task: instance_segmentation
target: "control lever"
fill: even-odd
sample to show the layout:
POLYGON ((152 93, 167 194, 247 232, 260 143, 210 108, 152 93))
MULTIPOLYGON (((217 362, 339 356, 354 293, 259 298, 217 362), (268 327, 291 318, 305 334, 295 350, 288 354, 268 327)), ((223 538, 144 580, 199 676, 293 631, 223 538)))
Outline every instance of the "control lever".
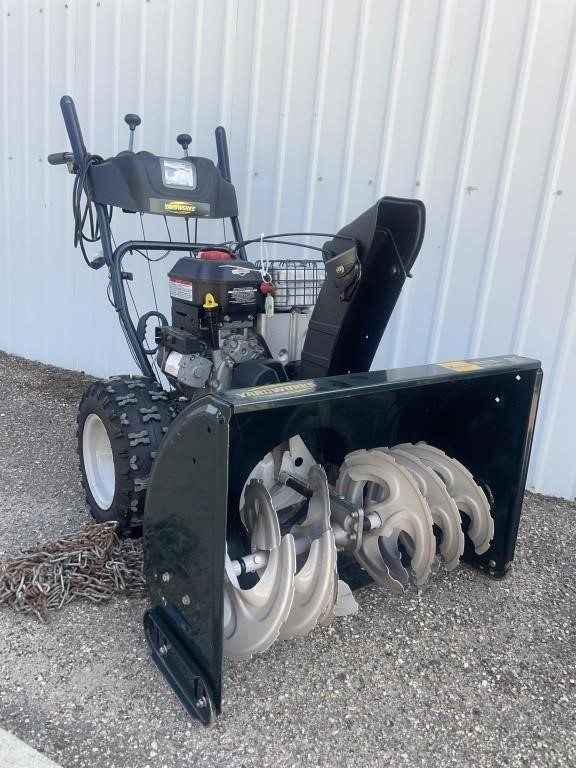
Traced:
POLYGON ((141 117, 135 114, 130 113, 125 115, 124 120, 129 127, 130 131, 129 142, 129 146, 128 150, 133 152, 134 135, 136 127, 141 124, 141 117))
POLYGON ((184 133, 178 135, 176 139, 178 144, 181 146, 186 156, 188 156, 188 148, 192 140, 191 135, 184 133))

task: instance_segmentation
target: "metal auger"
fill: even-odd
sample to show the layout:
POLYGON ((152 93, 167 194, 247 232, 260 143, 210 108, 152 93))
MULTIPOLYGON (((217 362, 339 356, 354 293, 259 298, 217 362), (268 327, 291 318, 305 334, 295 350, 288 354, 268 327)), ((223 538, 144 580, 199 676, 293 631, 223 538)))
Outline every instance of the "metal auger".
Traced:
MULTIPOLYGON (((234 658, 243 658, 267 649, 277 638, 284 639, 309 633, 318 624, 330 623, 335 614, 355 613, 357 605, 343 582, 338 582, 337 552, 351 554, 376 583, 398 592, 402 592, 412 579, 418 587, 429 579, 436 554, 435 525, 439 532, 439 552, 447 570, 454 570, 464 552, 464 533, 459 509, 443 479, 415 454, 415 448, 422 454, 436 456, 441 453, 443 476, 456 477, 449 488, 459 490, 458 499, 463 500, 461 475, 470 480, 461 465, 430 446, 405 446, 352 452, 345 457, 335 489, 329 486, 324 469, 313 461, 302 440, 292 439, 281 457, 276 453, 274 473, 268 471, 271 453, 264 459, 244 488, 242 518, 251 542, 251 552, 234 560, 226 559, 224 652, 234 658), (273 498, 294 501, 295 497, 282 491, 283 486, 308 505, 304 520, 292 526, 289 533, 282 537, 273 498), (306 456, 307 471, 295 474, 295 451, 306 456), (245 574, 258 574, 258 583, 243 587, 241 581, 245 574), (402 549, 410 560, 409 569, 402 563, 402 549)), ((468 509, 478 509, 468 499, 481 499, 481 491, 472 480, 475 490, 466 483, 468 509)), ((484 516, 473 531, 490 527, 483 507, 484 516)))

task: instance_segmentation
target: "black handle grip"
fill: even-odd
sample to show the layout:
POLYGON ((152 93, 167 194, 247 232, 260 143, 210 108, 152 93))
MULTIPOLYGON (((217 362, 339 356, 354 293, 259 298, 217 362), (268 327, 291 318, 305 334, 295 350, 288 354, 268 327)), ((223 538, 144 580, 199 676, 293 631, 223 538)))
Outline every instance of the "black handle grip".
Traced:
POLYGON ((218 167, 222 176, 226 181, 231 182, 231 176, 229 158, 226 132, 223 126, 218 126, 215 130, 215 134, 218 162, 218 167))
POLYGON ((60 100, 60 104, 66 128, 72 148, 74 156, 82 168, 86 154, 86 150, 78 118, 75 107, 74 102, 70 96, 65 95, 60 100))
POLYGON ((69 162, 73 162, 75 158, 72 152, 61 152, 59 153, 53 153, 48 155, 47 160, 50 165, 61 165, 66 164, 69 162))

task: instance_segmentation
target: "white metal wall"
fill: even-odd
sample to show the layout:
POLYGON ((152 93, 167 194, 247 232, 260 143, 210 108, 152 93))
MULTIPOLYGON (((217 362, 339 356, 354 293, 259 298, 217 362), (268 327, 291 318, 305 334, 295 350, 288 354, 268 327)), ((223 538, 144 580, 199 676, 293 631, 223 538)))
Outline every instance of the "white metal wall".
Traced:
MULTIPOLYGON (((175 134, 188 130, 193 136, 192 152, 214 156, 213 127, 222 122, 227 130, 245 234, 312 227, 332 231, 385 194, 422 197, 428 209, 425 245, 376 359, 378 368, 512 352, 543 359, 545 385, 529 485, 542 492, 576 497, 576 464, 574 457, 576 370, 576 123, 576 0, 0 0, 0 348, 32 358, 104 375, 129 369, 124 341, 105 297, 106 275, 89 271, 71 245, 70 176, 44 162, 47 153, 68 148, 57 101, 64 92, 75 97, 89 149, 107 155, 127 146, 123 113, 136 110, 143 117, 136 144, 160 153, 175 153, 175 134)), ((149 302, 144 264, 129 264, 141 279, 134 295, 141 306, 149 302)), ((117 238, 139 234, 139 218, 116 223, 117 238)), ((165 262, 156 270, 165 307, 165 262)), ((146 223, 148 236, 156 232, 157 221, 146 223)))

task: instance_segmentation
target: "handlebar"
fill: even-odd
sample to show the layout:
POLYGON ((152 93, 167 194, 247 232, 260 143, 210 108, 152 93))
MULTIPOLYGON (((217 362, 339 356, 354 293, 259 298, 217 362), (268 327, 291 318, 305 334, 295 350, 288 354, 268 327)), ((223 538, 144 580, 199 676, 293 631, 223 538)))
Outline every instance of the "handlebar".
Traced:
POLYGON ((74 162, 75 158, 74 154, 70 152, 61 152, 59 153, 53 153, 48 156, 47 160, 50 165, 62 165, 67 163, 74 162))
POLYGON ((231 182, 231 176, 227 140, 225 129, 221 126, 218 126, 215 130, 215 134, 218 162, 218 167, 222 176, 226 181, 231 182))
POLYGON ((84 170, 84 160, 87 153, 74 103, 70 96, 65 95, 60 99, 60 103, 65 125, 70 141, 75 159, 79 165, 81 170, 84 170))

